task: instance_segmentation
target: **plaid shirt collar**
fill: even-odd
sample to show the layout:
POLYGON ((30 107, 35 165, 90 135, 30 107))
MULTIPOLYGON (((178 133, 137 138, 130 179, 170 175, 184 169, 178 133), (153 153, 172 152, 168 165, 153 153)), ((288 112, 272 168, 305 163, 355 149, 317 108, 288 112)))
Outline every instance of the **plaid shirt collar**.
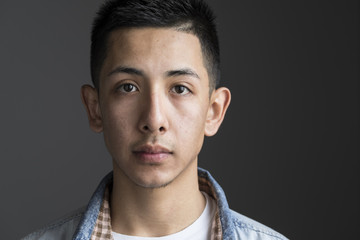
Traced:
MULTIPOLYGON (((98 216, 96 220, 95 225, 90 238, 92 240, 100 240, 109 239, 113 240, 111 227, 110 208, 109 202, 110 198, 110 189, 112 184, 111 180, 106 186, 99 212, 98 216)), ((210 197, 214 198, 216 202, 218 203, 219 199, 217 199, 216 191, 214 187, 206 176, 199 175, 199 179, 198 177, 200 191, 206 192, 210 197)), ((214 219, 212 225, 212 229, 211 240, 222 240, 222 229, 219 212, 219 203, 217 204, 217 208, 214 219)))

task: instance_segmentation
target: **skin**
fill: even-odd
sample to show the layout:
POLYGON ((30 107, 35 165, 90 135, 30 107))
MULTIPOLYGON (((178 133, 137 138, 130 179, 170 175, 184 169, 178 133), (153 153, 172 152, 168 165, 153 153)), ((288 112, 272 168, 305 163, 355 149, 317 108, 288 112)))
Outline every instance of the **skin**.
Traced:
POLYGON ((198 188, 197 165, 197 157, 203 144, 204 136, 211 136, 216 133, 223 119, 230 102, 230 92, 226 87, 210 91, 208 73, 205 68, 199 40, 196 36, 169 28, 133 28, 117 30, 110 34, 108 52, 100 73, 100 84, 99 91, 88 85, 82 87, 82 99, 87 111, 91 129, 96 132, 103 132, 106 145, 113 159, 114 181, 111 199, 111 216, 112 230, 123 234, 150 237, 168 235, 179 231, 188 226, 200 216, 205 206, 205 200, 198 188))

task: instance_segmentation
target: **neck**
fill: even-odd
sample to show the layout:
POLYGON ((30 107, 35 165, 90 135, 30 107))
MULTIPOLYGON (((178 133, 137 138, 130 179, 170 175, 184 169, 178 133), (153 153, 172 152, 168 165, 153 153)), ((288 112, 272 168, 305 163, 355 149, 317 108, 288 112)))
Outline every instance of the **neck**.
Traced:
POLYGON ((139 186, 135 184, 114 164, 114 180, 111 198, 111 220, 112 230, 122 234, 135 236, 154 237, 164 236, 178 232, 190 225, 200 216, 205 206, 206 201, 199 190, 197 170, 197 161, 195 160, 170 183, 164 187, 156 188, 148 188, 139 186))

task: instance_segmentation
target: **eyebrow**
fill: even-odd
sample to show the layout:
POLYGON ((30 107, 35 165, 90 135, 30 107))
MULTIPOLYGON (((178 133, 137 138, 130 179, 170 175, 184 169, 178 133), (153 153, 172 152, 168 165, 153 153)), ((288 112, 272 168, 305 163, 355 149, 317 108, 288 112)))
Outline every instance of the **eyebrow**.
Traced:
POLYGON ((120 66, 118 67, 117 67, 108 74, 108 77, 115 74, 120 73, 126 73, 132 75, 144 76, 145 74, 140 70, 135 68, 120 66))
MULTIPOLYGON (((171 70, 166 72, 165 74, 167 77, 184 76, 190 76, 195 78, 200 79, 199 75, 193 70, 189 68, 181 68, 183 69, 171 70)), ((126 73, 131 75, 135 75, 143 77, 145 76, 144 72, 138 69, 130 67, 120 66, 118 67, 117 67, 108 74, 108 78, 109 77, 112 75, 119 73, 126 73)))
POLYGON ((166 72, 166 76, 170 77, 177 76, 190 76, 195 78, 200 79, 200 78, 196 72, 189 68, 182 68, 184 69, 173 70, 166 72))

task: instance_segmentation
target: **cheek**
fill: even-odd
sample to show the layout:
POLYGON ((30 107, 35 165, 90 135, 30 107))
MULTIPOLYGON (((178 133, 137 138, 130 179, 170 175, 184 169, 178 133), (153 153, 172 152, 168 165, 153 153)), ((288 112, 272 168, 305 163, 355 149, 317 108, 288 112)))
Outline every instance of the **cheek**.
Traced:
POLYGON ((103 130, 105 141, 106 141, 108 146, 110 144, 108 143, 114 144, 118 146, 123 142, 126 141, 126 136, 130 135, 129 131, 131 128, 130 123, 132 123, 133 122, 131 118, 127 112, 117 106, 113 106, 109 105, 105 110, 103 116, 103 124, 104 130, 103 130))
POLYGON ((178 135, 185 140, 183 141, 192 142, 191 144, 195 144, 194 142, 198 140, 203 138, 204 134, 205 122, 206 116, 205 107, 200 104, 191 103, 186 105, 180 106, 177 109, 177 114, 172 115, 177 117, 174 118, 174 125, 178 135))

